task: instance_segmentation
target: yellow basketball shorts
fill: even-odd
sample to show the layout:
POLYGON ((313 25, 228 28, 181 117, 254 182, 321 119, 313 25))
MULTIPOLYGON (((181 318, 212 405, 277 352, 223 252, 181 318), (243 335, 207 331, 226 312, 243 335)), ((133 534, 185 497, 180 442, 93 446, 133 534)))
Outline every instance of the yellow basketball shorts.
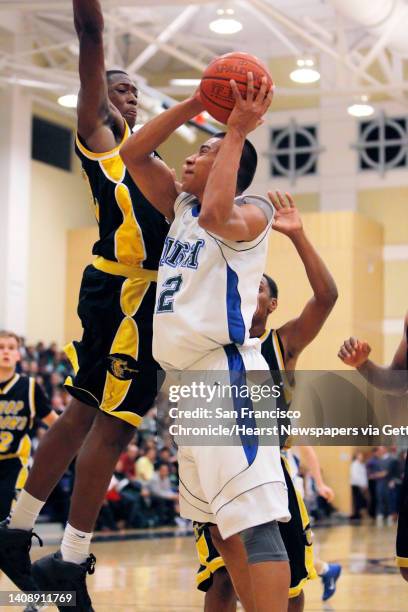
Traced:
POLYGON ((74 341, 64 349, 74 369, 74 377, 65 380, 65 387, 74 398, 138 427, 143 417, 152 405, 158 390, 158 380, 161 370, 152 355, 152 326, 156 289, 156 272, 133 268, 99 258, 85 269, 80 290, 78 312, 83 328, 83 336, 80 342, 74 341))

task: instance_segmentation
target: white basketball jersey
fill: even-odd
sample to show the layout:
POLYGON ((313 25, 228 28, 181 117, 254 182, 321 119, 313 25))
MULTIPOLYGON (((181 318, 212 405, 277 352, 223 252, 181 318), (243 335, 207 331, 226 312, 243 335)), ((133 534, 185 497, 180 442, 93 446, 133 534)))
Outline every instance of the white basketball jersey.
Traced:
POLYGON ((242 346, 258 343, 258 339, 249 340, 249 331, 257 303, 258 288, 264 271, 268 242, 267 237, 273 218, 273 205, 261 196, 239 196, 234 202, 240 206, 250 203, 256 204, 265 211, 268 223, 264 231, 252 242, 234 242, 215 236, 199 226, 198 219, 200 208, 197 198, 182 192, 175 201, 175 216, 165 243, 159 267, 156 302, 153 327, 153 355, 164 369, 187 369, 209 352, 232 343, 242 346))

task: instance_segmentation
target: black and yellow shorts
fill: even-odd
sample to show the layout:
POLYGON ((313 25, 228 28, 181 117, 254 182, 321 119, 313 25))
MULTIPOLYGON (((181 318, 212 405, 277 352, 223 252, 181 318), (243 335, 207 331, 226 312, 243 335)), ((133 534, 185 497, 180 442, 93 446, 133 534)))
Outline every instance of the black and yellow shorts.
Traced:
MULTIPOLYGON (((289 558, 291 574, 291 582, 289 592, 289 598, 297 597, 301 592, 306 581, 317 577, 313 562, 313 554, 312 537, 309 519, 304 502, 300 494, 296 491, 289 473, 289 468, 285 458, 280 457, 288 491, 289 508, 292 519, 287 523, 279 523, 280 532, 289 558)), ((194 529, 197 553, 199 558, 200 566, 196 575, 197 588, 205 592, 211 587, 214 573, 220 568, 225 566, 224 562, 212 542, 209 523, 194 523, 194 529)))
POLYGON ((397 534, 396 549, 396 558, 397 566, 403 568, 408 568, 408 454, 407 456, 403 482, 401 492, 400 508, 399 510, 397 534))
POLYGON ((142 418, 151 407, 158 390, 158 374, 160 368, 152 355, 153 316, 155 301, 157 272, 134 268, 99 257, 85 269, 80 290, 78 312, 83 328, 83 336, 80 342, 73 342, 64 349, 74 369, 74 378, 69 377, 65 382, 66 388, 72 396, 81 401, 136 426, 140 425, 142 418))

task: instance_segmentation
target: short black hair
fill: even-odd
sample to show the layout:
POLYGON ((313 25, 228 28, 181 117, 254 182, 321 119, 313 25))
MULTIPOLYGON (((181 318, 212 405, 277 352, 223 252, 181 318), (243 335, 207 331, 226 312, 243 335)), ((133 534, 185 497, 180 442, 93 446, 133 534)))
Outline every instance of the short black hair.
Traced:
POLYGON ((278 288, 276 282, 269 276, 265 273, 264 272, 263 276, 266 280, 268 285, 271 297, 272 298, 278 298, 278 288))
POLYGON ((122 74, 130 78, 128 73, 123 70, 119 69, 112 69, 106 71, 106 77, 108 81, 116 74, 122 74))
MULTIPOLYGON (((237 179, 237 193, 241 194, 249 187, 253 180, 256 171, 258 158, 255 148, 251 142, 247 139, 245 139, 240 162, 237 179)), ((223 132, 219 132, 214 135, 215 138, 223 139, 227 133, 223 132)))

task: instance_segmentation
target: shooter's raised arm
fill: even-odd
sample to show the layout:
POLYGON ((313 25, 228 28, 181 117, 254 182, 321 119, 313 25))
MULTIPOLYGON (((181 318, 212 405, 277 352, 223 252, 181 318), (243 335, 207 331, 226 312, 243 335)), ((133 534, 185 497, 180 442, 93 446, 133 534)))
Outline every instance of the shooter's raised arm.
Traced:
POLYGON ((157 158, 152 156, 153 151, 169 138, 178 128, 198 114, 204 109, 198 96, 193 96, 167 110, 150 121, 128 139, 121 149, 120 154, 133 179, 150 203, 170 220, 174 217, 173 207, 178 194, 173 173, 164 162, 157 158))

